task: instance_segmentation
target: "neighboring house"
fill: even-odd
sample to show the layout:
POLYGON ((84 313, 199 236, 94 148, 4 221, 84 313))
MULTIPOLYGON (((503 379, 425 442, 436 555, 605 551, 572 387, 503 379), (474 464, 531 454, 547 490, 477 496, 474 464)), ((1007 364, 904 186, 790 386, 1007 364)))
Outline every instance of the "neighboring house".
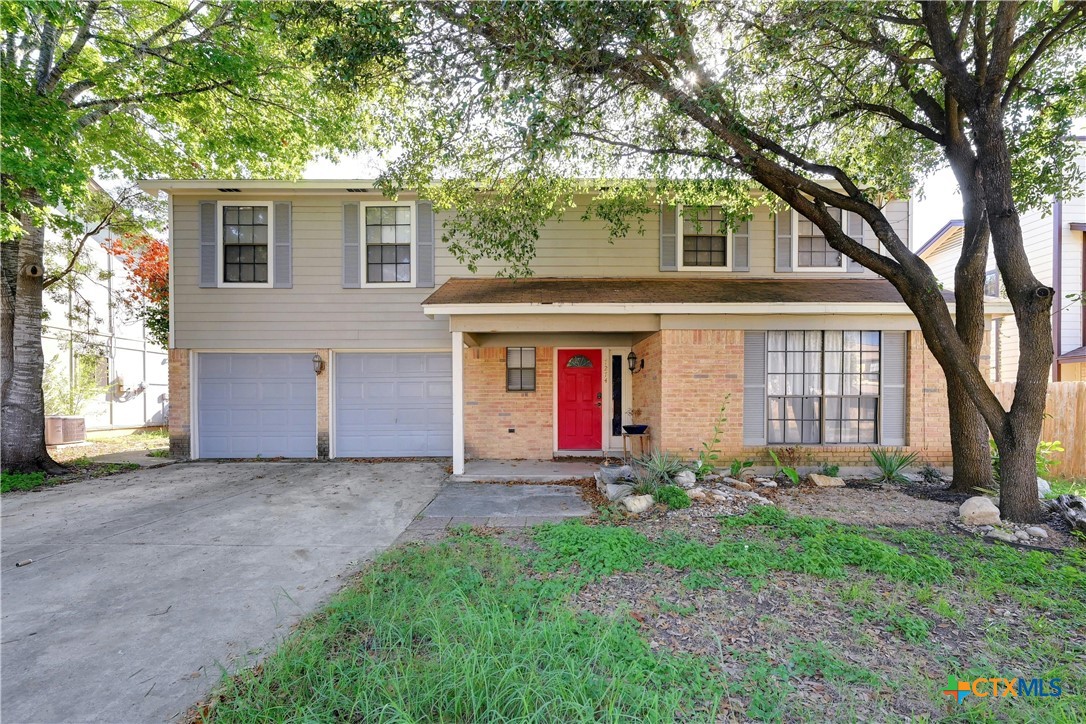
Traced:
MULTIPOLYGON (((1068 295, 1081 295, 1086 288, 1086 268, 1084 247, 1086 232, 1086 197, 1080 196, 1069 200, 1055 200, 1049 208, 1024 214, 1021 220, 1025 249, 1034 273, 1039 280, 1055 289, 1052 324, 1054 356, 1051 374, 1052 381, 1086 380, 1086 314, 1080 299, 1068 299, 1068 295)), ((928 264, 946 289, 953 291, 955 268, 962 246, 963 221, 951 220, 916 251, 928 264)), ((990 379, 994 382, 1014 382, 1018 369, 1019 341, 1014 316, 989 320, 989 337, 990 379)), ((990 249, 985 294, 1000 296, 1002 284, 990 249)), ((1086 153, 1076 160, 1086 172, 1086 153)))
MULTIPOLYGON (((128 319, 118 300, 127 289, 128 279, 123 264, 107 252, 103 245, 112 238, 112 230, 106 227, 84 245, 71 287, 58 283, 44 293, 43 304, 45 315, 42 330, 47 406, 46 414, 76 414, 85 417, 87 430, 123 429, 165 425, 168 406, 168 359, 166 351, 149 339, 141 321, 128 319)), ((52 234, 51 242, 60 241, 52 234)))
MULTIPOLYGON (((892 285, 830 250, 815 226, 791 212, 773 214, 763 206, 734 233, 721 233, 710 210, 697 232, 679 209, 665 208, 639 233, 609 243, 606 227, 574 210, 541 230, 532 279, 495 279, 496 264, 469 275, 440 241, 445 216, 408 193, 390 201, 366 181, 153 181, 141 184, 147 192, 169 194, 171 219, 171 445, 175 453, 196 458, 452 456, 454 471, 462 472, 465 458, 545 458, 621 451, 621 425, 632 420, 650 425, 651 445, 691 457, 711 435, 723 403, 728 409, 719 450, 724 458, 762 454, 766 447, 799 446, 810 460, 864 465, 874 445, 901 446, 940 466, 951 462, 944 377, 925 346, 916 321, 892 285)), ((888 202, 887 214, 904 240, 910 237, 909 201, 888 202)), ((872 233, 849 218, 851 232, 875 244, 872 233)))

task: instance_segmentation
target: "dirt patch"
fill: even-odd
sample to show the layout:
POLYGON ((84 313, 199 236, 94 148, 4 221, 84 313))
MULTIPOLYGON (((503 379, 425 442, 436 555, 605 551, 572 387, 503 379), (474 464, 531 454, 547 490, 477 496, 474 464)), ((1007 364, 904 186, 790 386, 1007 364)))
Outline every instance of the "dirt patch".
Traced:
POLYGON ((956 506, 948 503, 909 496, 895 490, 866 484, 864 487, 824 488, 799 487, 780 490, 774 497, 774 501, 788 512, 798 515, 831 519, 841 523, 868 526, 907 526, 920 528, 945 530, 946 526, 956 514, 956 506))

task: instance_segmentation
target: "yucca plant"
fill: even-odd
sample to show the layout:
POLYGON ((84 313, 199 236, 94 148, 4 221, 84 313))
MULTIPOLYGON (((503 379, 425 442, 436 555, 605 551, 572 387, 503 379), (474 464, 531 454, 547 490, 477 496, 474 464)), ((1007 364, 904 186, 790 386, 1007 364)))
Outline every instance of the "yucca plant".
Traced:
MULTIPOLYGON (((633 460, 638 467, 638 485, 634 488, 655 488, 660 486, 673 484, 676 474, 688 468, 679 456, 657 450, 651 452, 633 460)), ((649 489, 644 492, 651 492, 649 489)))
POLYGON ((907 467, 914 464, 919 459, 919 454, 915 452, 907 454, 898 448, 873 448, 870 453, 881 474, 875 482, 888 482, 900 484, 905 484, 909 482, 902 471, 907 467))

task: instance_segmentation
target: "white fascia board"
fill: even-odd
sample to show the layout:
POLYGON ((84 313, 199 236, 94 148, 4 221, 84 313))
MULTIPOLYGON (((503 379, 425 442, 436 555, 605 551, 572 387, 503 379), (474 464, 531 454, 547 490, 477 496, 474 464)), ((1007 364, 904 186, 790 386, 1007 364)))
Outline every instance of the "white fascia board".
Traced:
POLYGON ((374 179, 289 180, 273 179, 141 179, 136 183, 143 191, 153 196, 161 192, 184 192, 217 191, 224 188, 237 189, 243 192, 254 191, 282 191, 286 192, 309 191, 330 191, 346 193, 348 189, 364 189, 368 191, 376 188, 374 179))
MULTIPOLYGON (((422 306, 425 315, 465 315, 590 314, 614 315, 637 314, 754 314, 857 315, 872 316, 911 313, 904 303, 781 303, 683 304, 679 303, 659 304, 637 304, 615 303, 585 304, 557 303, 552 304, 523 303, 519 304, 431 304, 422 306)), ((1008 301, 988 302, 985 308, 985 315, 997 317, 1009 315, 1012 311, 1008 301)), ((954 313, 954 304, 950 303, 949 310, 954 313)))

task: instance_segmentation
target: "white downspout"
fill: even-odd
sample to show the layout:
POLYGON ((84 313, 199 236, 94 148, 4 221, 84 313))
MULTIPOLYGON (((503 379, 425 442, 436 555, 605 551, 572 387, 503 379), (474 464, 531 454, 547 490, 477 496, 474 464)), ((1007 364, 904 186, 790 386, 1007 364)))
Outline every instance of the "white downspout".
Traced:
POLYGON ((465 459, 464 416, 464 401, 463 397, 464 383, 464 349, 463 332, 456 331, 452 333, 452 384, 453 408, 453 475, 464 475, 465 459))

